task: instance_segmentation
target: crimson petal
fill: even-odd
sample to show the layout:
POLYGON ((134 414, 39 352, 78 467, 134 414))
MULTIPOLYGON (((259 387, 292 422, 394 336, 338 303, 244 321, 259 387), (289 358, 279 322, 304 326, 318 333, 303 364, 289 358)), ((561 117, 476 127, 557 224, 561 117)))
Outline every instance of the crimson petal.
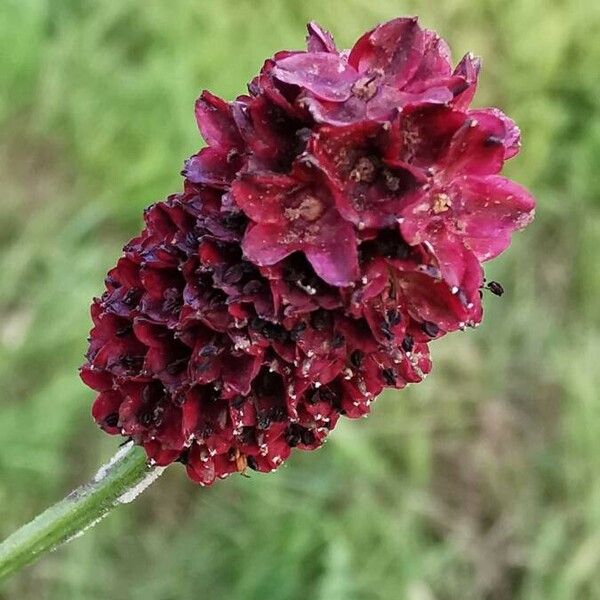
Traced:
POLYGON ((357 73, 342 56, 326 52, 298 53, 278 61, 272 72, 274 77, 280 81, 306 89, 322 100, 341 102, 351 97, 352 88, 358 77, 357 73))
POLYGON ((535 201, 529 192, 517 183, 500 176, 488 176, 486 177, 466 177, 460 181, 460 213, 457 217, 457 222, 467 244, 480 261, 490 260, 505 250, 509 245, 512 232, 524 228, 534 219, 535 201))
POLYGON ((218 97, 205 90, 196 101, 195 106, 195 113, 198 126, 203 137, 209 146, 217 146, 227 150, 241 146, 241 139, 234 120, 229 104, 218 97))
POLYGON ((423 55, 425 42, 423 32, 419 27, 417 18, 398 18, 381 25, 363 35, 353 47, 347 60, 359 73, 381 71, 389 82, 399 88, 406 84, 414 75, 419 67, 423 55))
POLYGON ((310 21, 307 26, 308 33, 307 40, 307 48, 309 52, 329 52, 333 53, 337 52, 335 44, 332 35, 313 21, 310 21))
POLYGON ((211 185, 217 187, 227 187, 233 179, 239 166, 239 161, 227 151, 219 148, 208 147, 202 149, 199 153, 193 156, 186 161, 183 171, 183 174, 191 183, 211 185))

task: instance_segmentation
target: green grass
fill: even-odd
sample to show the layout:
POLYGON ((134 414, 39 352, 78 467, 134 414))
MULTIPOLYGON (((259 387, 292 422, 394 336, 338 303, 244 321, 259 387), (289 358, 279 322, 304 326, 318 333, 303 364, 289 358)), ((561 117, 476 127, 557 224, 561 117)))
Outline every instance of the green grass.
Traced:
POLYGON ((538 220, 488 272, 508 289, 503 299, 486 298, 486 321, 480 329, 443 340, 434 347, 435 371, 424 384, 380 399, 368 421, 342 423, 325 447, 312 455, 296 455, 275 475, 231 479, 208 490, 196 488, 174 467, 134 505, 122 508, 94 531, 15 578, 0 591, 0 599, 163 600, 229 598, 249 600, 437 600, 504 599, 551 600, 600 598, 600 272, 600 77, 600 5, 594 0, 448 0, 444 2, 405 0, 169 0, 1 0, 0 19, 0 537, 7 534, 90 475, 114 450, 116 441, 103 436, 89 420, 92 395, 76 377, 89 327, 88 305, 125 241, 140 227, 141 208, 179 188, 181 161, 200 145, 192 113, 193 101, 203 87, 232 99, 275 49, 302 46, 305 21, 315 18, 331 29, 344 46, 379 19, 414 13, 449 39, 457 57, 468 49, 483 56, 485 64, 477 103, 499 105, 522 125, 525 146, 508 173, 531 188, 539 200, 538 220))

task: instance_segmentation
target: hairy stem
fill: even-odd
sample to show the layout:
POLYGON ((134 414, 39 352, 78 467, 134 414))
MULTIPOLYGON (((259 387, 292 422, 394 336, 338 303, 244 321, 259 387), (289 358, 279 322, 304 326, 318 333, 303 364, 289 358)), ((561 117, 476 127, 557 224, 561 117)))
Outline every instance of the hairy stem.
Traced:
POLYGON ((143 449, 136 447, 130 442, 121 448, 108 464, 102 467, 91 481, 73 491, 64 499, 48 509, 16 532, 0 544, 0 582, 26 565, 38 560, 46 553, 79 536, 98 522, 112 510, 118 506, 132 501, 158 477, 164 469, 149 467, 143 449))

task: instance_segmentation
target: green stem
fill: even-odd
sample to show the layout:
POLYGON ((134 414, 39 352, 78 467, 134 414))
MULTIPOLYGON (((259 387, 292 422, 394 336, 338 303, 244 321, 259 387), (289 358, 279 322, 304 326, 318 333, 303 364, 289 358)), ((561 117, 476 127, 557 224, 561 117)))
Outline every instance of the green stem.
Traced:
POLYGON ((92 481, 76 489, 63 500, 54 505, 17 531, 0 545, 0 582, 26 565, 35 561, 49 551, 81 535, 104 517, 115 507, 132 501, 162 473, 163 469, 148 466, 143 449, 133 446, 131 442, 119 450, 110 462, 100 469, 92 481))

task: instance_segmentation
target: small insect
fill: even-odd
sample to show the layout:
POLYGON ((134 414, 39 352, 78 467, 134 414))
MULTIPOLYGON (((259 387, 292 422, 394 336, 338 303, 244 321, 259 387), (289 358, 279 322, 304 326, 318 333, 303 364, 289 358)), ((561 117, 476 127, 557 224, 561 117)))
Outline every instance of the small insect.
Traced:
POLYGON ((501 297, 504 293, 504 289, 503 287, 499 282, 495 281, 490 281, 487 286, 487 289, 495 295, 501 297))

